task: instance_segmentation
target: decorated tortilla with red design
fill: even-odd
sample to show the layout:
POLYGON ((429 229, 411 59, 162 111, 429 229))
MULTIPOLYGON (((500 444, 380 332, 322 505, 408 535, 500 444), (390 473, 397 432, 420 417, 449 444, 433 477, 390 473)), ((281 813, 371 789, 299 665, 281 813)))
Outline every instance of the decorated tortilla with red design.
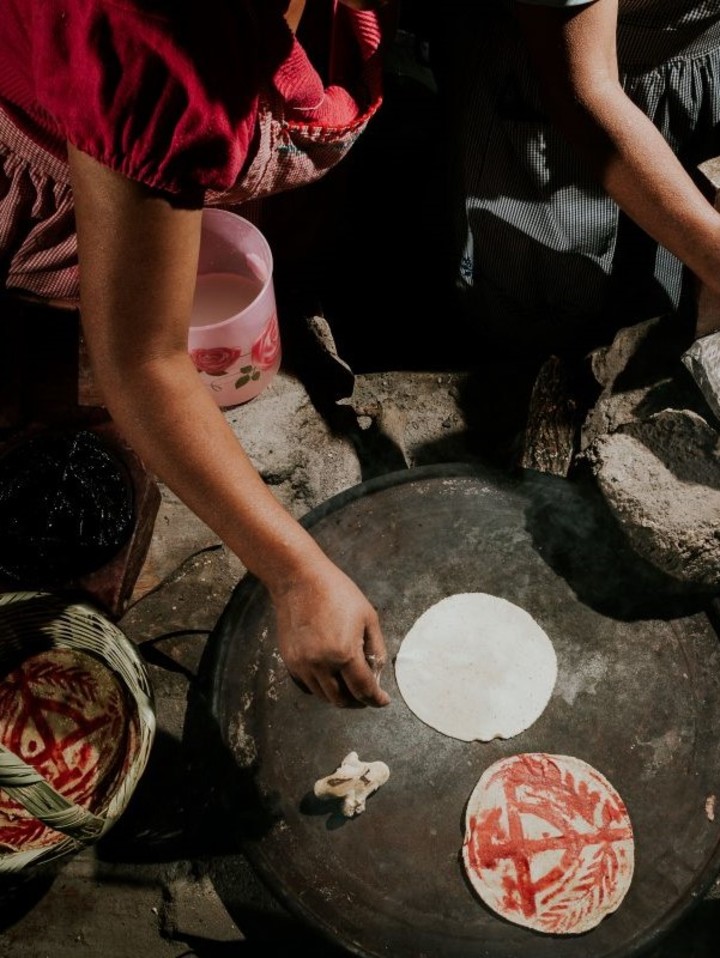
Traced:
MULTIPOLYGON (((135 716, 131 711, 124 689, 109 668, 89 654, 64 648, 53 648, 32 656, 0 680, 0 743, 31 765, 67 799, 92 811, 99 810, 125 773, 132 754, 131 746, 137 733, 135 716)), ((17 801, 0 789, 0 849, 27 850, 47 847, 56 843, 62 836, 36 819, 17 801)))
POLYGON ((482 775, 470 797, 466 809, 463 863, 470 882, 484 903, 507 920, 549 934, 580 934, 591 929, 619 907, 631 884, 634 867, 634 840, 631 822, 625 804, 609 781, 593 767, 578 758, 540 753, 524 753, 495 762, 482 775))

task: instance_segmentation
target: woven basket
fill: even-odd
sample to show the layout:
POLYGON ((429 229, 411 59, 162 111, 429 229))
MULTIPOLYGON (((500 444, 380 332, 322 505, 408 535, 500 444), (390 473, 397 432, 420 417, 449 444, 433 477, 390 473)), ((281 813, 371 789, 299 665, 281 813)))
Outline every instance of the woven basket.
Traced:
MULTIPOLYGON (((79 803, 65 796, 74 794, 72 788, 65 788, 41 774, 42 763, 32 764, 27 760, 42 739, 37 729, 47 729, 47 715, 31 712, 13 727, 9 722, 7 707, 2 710, 0 721, 7 724, 5 740, 13 738, 13 749, 0 744, 0 797, 21 813, 4 818, 41 831, 40 845, 4 844, 0 852, 0 873, 18 872, 77 851, 94 842, 109 830, 125 809, 146 766, 156 726, 152 691, 147 673, 135 647, 120 630, 89 605, 46 592, 15 592, 0 594, 0 688, 9 698, 11 710, 21 709, 23 698, 14 679, 30 660, 39 665, 34 674, 57 675, 55 683, 70 703, 66 711, 73 717, 82 707, 83 696, 102 711, 96 688, 111 682, 114 696, 105 713, 113 719, 104 743, 115 749, 118 757, 111 776, 108 772, 97 800, 79 803), (76 667, 63 671, 54 659, 73 659, 90 665, 89 672, 76 667), (103 680, 94 687, 88 676, 98 676, 103 680), (123 709, 109 710, 120 701, 123 709), (16 753, 25 751, 25 759, 16 753)), ((80 733, 63 737, 59 750, 64 778, 72 782, 90 774, 66 761, 74 748, 89 748, 80 733)), ((49 698, 45 701, 51 720, 58 704, 49 698)), ((101 722, 95 719, 78 727, 96 729, 101 722)))

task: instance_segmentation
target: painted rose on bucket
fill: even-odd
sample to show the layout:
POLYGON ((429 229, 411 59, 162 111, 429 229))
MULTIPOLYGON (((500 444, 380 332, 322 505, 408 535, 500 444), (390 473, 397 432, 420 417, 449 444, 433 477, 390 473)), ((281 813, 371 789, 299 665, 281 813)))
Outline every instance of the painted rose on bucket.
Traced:
POLYGON ((224 374, 234 362, 238 360, 242 354, 241 350, 229 347, 204 348, 190 350, 190 355, 198 371, 213 376, 218 376, 224 374))
POLYGON ((280 342, 278 324, 276 315, 273 315, 264 331, 253 345, 251 355, 251 363, 259 370, 266 370, 272 367, 277 359, 280 348, 280 342))

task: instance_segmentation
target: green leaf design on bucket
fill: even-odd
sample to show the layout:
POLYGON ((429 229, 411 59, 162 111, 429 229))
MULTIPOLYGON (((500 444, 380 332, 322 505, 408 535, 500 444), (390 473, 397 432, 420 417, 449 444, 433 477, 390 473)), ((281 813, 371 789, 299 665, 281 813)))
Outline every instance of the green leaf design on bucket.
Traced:
POLYGON ((261 371, 253 366, 248 366, 243 368, 239 371, 243 374, 235 381, 235 388, 239 389, 251 381, 257 381, 260 377, 261 371))

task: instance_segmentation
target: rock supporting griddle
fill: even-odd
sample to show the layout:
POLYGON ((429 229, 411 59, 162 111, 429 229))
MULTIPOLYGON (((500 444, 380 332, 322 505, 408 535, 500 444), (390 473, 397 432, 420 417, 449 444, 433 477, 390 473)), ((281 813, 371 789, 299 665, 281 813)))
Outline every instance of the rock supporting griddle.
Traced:
POLYGON ((636 551, 678 581, 710 590, 720 587, 720 437, 702 417, 689 410, 668 409, 641 420, 624 424, 613 433, 596 438, 586 452, 607 504, 620 523, 636 551))
POLYGON ((682 361, 695 380, 718 421, 720 423, 720 332, 696 340, 683 356, 682 361))

